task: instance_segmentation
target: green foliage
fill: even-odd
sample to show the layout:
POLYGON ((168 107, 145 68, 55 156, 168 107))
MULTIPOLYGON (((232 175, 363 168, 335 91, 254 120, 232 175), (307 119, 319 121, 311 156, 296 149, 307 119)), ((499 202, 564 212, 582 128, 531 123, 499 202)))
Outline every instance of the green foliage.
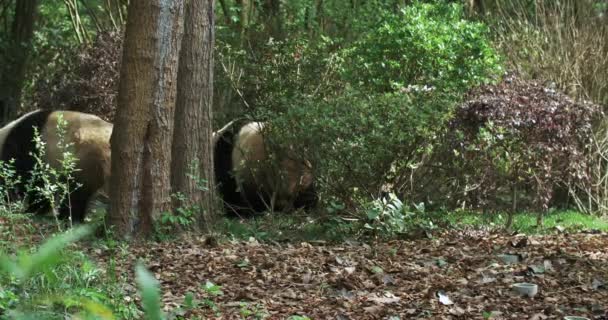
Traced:
POLYGON ((223 295, 223 293, 221 289, 221 286, 211 283, 213 282, 207 281, 204 285, 205 292, 209 295, 212 296, 218 296, 223 295))
MULTIPOLYGON (((68 1, 39 1, 39 6, 37 20, 34 32, 33 45, 25 90, 25 106, 33 105, 31 100, 36 100, 33 96, 37 94, 39 82, 44 82, 59 76, 58 74, 71 76, 77 66, 74 62, 83 49, 86 49, 87 42, 94 37, 98 32, 106 30, 117 30, 121 28, 117 10, 126 10, 126 2, 117 8, 118 1, 92 0, 85 2, 77 2, 78 17, 73 16, 75 12, 68 12, 68 1), (72 17, 77 19, 78 24, 73 22, 72 17)), ((64 95, 63 99, 71 99, 76 91, 72 91, 69 95, 64 95)), ((51 105, 50 101, 36 101, 44 106, 51 105)), ((85 80, 92 81, 92 77, 85 80)))
POLYGON ((291 215, 266 215, 257 217, 243 221, 237 221, 233 219, 224 218, 218 226, 219 232, 226 235, 229 239, 246 240, 255 239, 261 241, 289 241, 293 242, 306 241, 313 241, 321 239, 332 242, 341 242, 348 239, 357 237, 361 229, 362 225, 356 221, 352 221, 344 220, 333 215, 326 217, 311 217, 310 215, 302 216, 293 214, 291 215))
POLYGON ((200 301, 196 299, 193 293, 189 292, 186 293, 183 304, 178 308, 174 309, 168 316, 167 318, 172 319, 177 319, 188 318, 188 312, 201 308, 209 308, 215 312, 216 316, 220 317, 221 313, 220 309, 218 305, 214 300, 214 298, 223 295, 223 293, 220 286, 208 281, 202 285, 204 292, 204 298, 200 301))
POLYGON ((62 303, 68 307, 76 305, 81 306, 87 306, 91 309, 107 310, 98 306, 92 297, 84 292, 76 299, 69 296, 54 296, 51 291, 44 295, 33 296, 29 289, 33 285, 48 284, 57 280, 56 268, 62 260, 62 253, 67 246, 89 234, 91 230, 86 227, 80 227, 54 237, 45 243, 34 253, 30 254, 24 251, 20 252, 16 260, 0 252, 0 270, 2 274, 1 278, 6 284, 7 280, 13 288, 3 293, 0 302, 1 309, 18 318, 26 318, 33 317, 37 313, 32 307, 39 303, 51 305, 56 302, 62 303), (38 279, 45 279, 40 284, 38 279))
MULTIPOLYGON (((73 151, 73 143, 66 142, 66 135, 67 123, 61 114, 57 120, 57 135, 59 139, 56 146, 61 153, 62 157, 58 160, 59 164, 56 168, 47 161, 46 152, 46 144, 39 132, 34 128, 35 132, 34 136, 35 150, 29 154, 35 159, 34 167, 31 173, 31 177, 28 183, 27 189, 44 198, 42 199, 28 199, 28 201, 48 201, 51 207, 52 212, 56 220, 59 230, 61 230, 61 225, 58 219, 59 214, 57 209, 61 203, 67 201, 69 206, 70 195, 75 189, 82 186, 76 182, 74 174, 78 171, 77 166, 78 160, 73 151)), ((70 211, 69 220, 71 226, 72 221, 72 216, 70 211)))
POLYGON ((342 95, 320 101, 303 99, 291 104, 289 110, 272 118, 269 136, 270 145, 292 146, 296 154, 311 161, 316 181, 322 193, 336 199, 348 209, 355 207, 361 202, 365 202, 378 196, 386 185, 400 185, 406 183, 410 176, 413 168, 417 167, 432 150, 438 133, 443 129, 455 102, 435 92, 413 93, 391 93, 368 95, 354 91, 348 91, 342 95))
POLYGON ((487 29, 483 24, 464 20, 462 5, 439 1, 435 3, 425 3, 417 2, 404 8, 397 14, 385 12, 381 25, 368 33, 347 50, 347 56, 343 74, 350 83, 361 86, 367 90, 377 92, 390 92, 396 90, 445 90, 461 92, 473 86, 488 82, 502 71, 499 59, 487 36, 487 29))
POLYGON ((220 296, 224 294, 223 293, 221 289, 221 286, 211 283, 213 282, 207 281, 203 286, 206 296, 203 300, 203 305, 207 306, 207 307, 212 309, 219 317, 220 313, 221 315, 219 307, 214 301, 214 297, 220 296))
MULTIPOLYGON (((569 232, 575 232, 597 230, 604 232, 608 231, 608 221, 604 218, 596 217, 575 211, 553 211, 545 215, 543 228, 540 230, 536 224, 536 213, 521 212, 514 215, 513 218, 512 229, 518 232, 529 234, 553 233, 561 230, 569 232)), ((455 211, 442 214, 443 221, 436 220, 437 223, 444 223, 455 228, 468 227, 490 229, 501 229, 504 225, 508 217, 508 213, 492 214, 483 214, 467 211, 455 211)))
POLYGON ((225 104, 225 108, 218 107, 222 112, 222 124, 237 117, 242 117, 244 112, 248 115, 258 118, 274 117, 278 113, 287 109, 290 105, 285 105, 284 100, 298 101, 302 95, 307 96, 322 97, 332 95, 343 87, 338 74, 342 59, 333 40, 323 37, 316 41, 311 41, 304 38, 290 38, 282 40, 272 40, 257 49, 257 54, 252 56, 245 50, 222 41, 218 41, 216 48, 217 62, 215 68, 215 97, 217 105, 225 104))
POLYGON ((160 320, 165 319, 161 309, 159 285, 158 282, 150 272, 145 269, 141 264, 136 267, 136 273, 137 281, 142 298, 142 303, 146 319, 155 320, 160 320))
MULTIPOLYGON (((85 227, 70 230, 46 241, 37 251, 28 248, 32 245, 28 240, 43 232, 40 228, 43 224, 34 221, 28 216, 11 214, 0 218, 11 223, 18 223, 39 227, 35 230, 21 230, 10 243, 0 242, 0 246, 10 253, 0 255, 0 281, 2 288, 0 292, 0 313, 12 319, 39 318, 50 319, 76 318, 85 319, 132 319, 141 318, 141 312, 136 305, 124 291, 126 285, 113 275, 121 273, 109 266, 108 270, 99 269, 81 250, 75 249, 74 241, 90 233, 91 228, 85 227), (27 249, 16 250, 20 243, 25 243, 27 249), (20 217, 22 221, 9 221, 15 217, 20 217)), ((115 258, 110 250, 112 260, 126 258, 123 246, 118 246, 119 256, 115 258)), ((112 246, 111 242, 106 241, 102 246, 112 246)))
POLYGON ((15 190, 22 182, 21 176, 17 175, 15 167, 14 159, 12 159, 8 162, 0 161, 0 210, 7 213, 20 212, 24 212, 24 204, 22 200, 15 197, 15 190))
POLYGON ((260 304, 249 304, 241 301, 239 313, 243 318, 250 318, 258 320, 259 319, 265 319, 269 317, 270 315, 266 309, 260 304))
POLYGON ((69 57, 75 52, 79 45, 77 40, 73 33, 73 27, 69 19, 69 15, 66 7, 63 1, 40 1, 36 28, 34 29, 33 42, 28 75, 24 90, 24 105, 28 105, 30 101, 36 82, 42 80, 50 78, 59 70, 63 70, 70 65, 69 57), (63 54, 56 54, 59 52, 63 54))
MULTIPOLYGON (((195 214, 198 212, 191 206, 180 206, 173 212, 162 212, 160 219, 160 223, 162 227, 162 232, 168 232, 175 227, 189 228, 195 220, 195 214)), ((187 203, 187 197, 182 193, 178 192, 173 195, 174 200, 179 202, 181 204, 187 203)))
POLYGON ((20 283, 31 278, 38 273, 43 272, 48 274, 55 265, 59 262, 60 256, 60 251, 70 244, 86 236, 91 231, 86 227, 80 228, 71 230, 65 233, 51 239, 41 246, 35 254, 31 255, 23 253, 19 257, 18 262, 12 262, 5 256, 1 259, 1 264, 5 272, 6 272, 17 278, 20 283))
POLYGON ((292 156, 311 161, 317 186, 326 201, 335 201, 349 210, 375 199, 387 185, 403 190, 411 181, 412 171, 426 163, 454 107, 468 88, 492 80, 502 69, 499 59, 486 36, 486 28, 481 24, 464 20, 461 6, 442 2, 431 4, 417 2, 396 13, 378 8, 375 20, 381 20, 380 27, 371 28, 345 49, 339 49, 337 41, 324 37, 315 42, 289 39, 268 42, 261 57, 246 73, 253 78, 243 80, 243 100, 256 103, 248 105, 255 117, 269 120, 270 124, 267 140, 271 150, 276 153, 288 152, 292 156), (248 91, 255 95, 255 99, 248 99, 248 91))
POLYGON ((364 227, 372 232, 376 236, 380 235, 389 237, 397 235, 402 235, 412 231, 412 229, 416 228, 435 229, 434 223, 426 218, 425 213, 424 202, 414 206, 413 210, 407 206, 393 194, 391 192, 387 198, 374 200, 366 206, 365 210, 367 217, 367 222, 364 227))
MULTIPOLYGON (((176 229, 185 230, 192 229, 197 218, 200 214, 202 209, 200 205, 191 201, 186 195, 181 192, 177 192, 171 195, 177 205, 175 210, 161 213, 160 221, 157 221, 155 227, 157 236, 162 239, 170 238, 174 234, 176 229)), ((190 164, 186 176, 196 185, 196 189, 201 192, 205 192, 209 190, 207 180, 203 179, 198 171, 198 160, 193 160, 190 164)))

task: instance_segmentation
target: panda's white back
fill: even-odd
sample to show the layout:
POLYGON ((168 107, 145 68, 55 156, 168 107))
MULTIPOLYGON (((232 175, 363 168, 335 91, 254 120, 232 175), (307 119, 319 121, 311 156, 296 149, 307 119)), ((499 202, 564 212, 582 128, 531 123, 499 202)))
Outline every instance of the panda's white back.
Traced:
MULTIPOLYGON (((92 151, 92 149, 98 150, 100 154, 105 154, 110 152, 110 138, 112 131, 113 125, 94 115, 73 111, 58 111, 50 114, 47 120, 47 124, 42 134, 44 139, 47 143, 48 150, 47 155, 62 155, 61 150, 54 150, 59 147, 58 143, 60 139, 64 139, 65 143, 73 144, 79 153, 92 151), (65 136, 61 138, 58 131, 58 124, 60 116, 69 124, 66 129, 65 136)), ((52 164, 59 160, 54 157, 51 159, 46 159, 52 164)), ((81 158, 83 154, 76 154, 77 158, 81 158)))
POLYGON ((233 168, 238 170, 244 166, 244 161, 260 161, 266 159, 266 152, 264 144, 264 138, 262 132, 264 128, 264 123, 260 122, 250 122, 243 126, 235 139, 235 143, 232 156, 233 162, 233 168))

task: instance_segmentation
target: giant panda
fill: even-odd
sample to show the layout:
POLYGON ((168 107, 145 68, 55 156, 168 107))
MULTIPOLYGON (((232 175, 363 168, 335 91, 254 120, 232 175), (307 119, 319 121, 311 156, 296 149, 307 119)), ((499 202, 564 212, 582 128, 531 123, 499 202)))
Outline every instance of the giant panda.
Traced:
MULTIPOLYGON (((58 130, 58 123, 60 116, 66 121, 64 137, 65 143, 72 144, 72 151, 77 161, 77 169, 74 173, 75 182, 81 186, 70 186, 71 193, 69 199, 60 204, 59 211, 60 218, 67 219, 70 215, 75 223, 84 221, 88 203, 96 192, 105 187, 107 192, 107 184, 109 180, 111 160, 110 139, 113 125, 94 115, 71 111, 60 111, 38 110, 26 114, 8 124, 0 129, 0 160, 7 162, 14 158, 14 167, 21 180, 14 193, 19 197, 26 196, 26 184, 31 177, 35 164, 35 160, 30 153, 36 152, 36 146, 34 140, 36 129, 45 145, 45 156, 43 160, 53 168, 59 168, 63 150, 58 145, 60 137, 58 130)), ((50 208, 48 201, 43 201, 41 195, 30 192, 27 196, 27 206, 26 211, 40 214, 48 212, 50 208)))
MULTIPOLYGON (((268 209, 282 211, 301 208, 309 209, 317 203, 317 198, 310 163, 288 156, 289 152, 285 152, 277 156, 268 151, 278 148, 267 148, 269 143, 265 143, 264 134, 265 123, 248 121, 233 121, 220 130, 214 133, 214 167, 216 183, 225 205, 226 210, 230 213, 235 213, 239 216, 246 216, 264 211, 268 209)), ((279 148, 286 151, 288 148, 279 148)))

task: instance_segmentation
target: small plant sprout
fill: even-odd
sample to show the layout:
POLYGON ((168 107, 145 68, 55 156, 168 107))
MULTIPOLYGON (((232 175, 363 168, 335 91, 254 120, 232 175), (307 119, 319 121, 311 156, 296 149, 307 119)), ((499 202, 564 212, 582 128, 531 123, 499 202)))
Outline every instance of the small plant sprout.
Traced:
POLYGON ((21 182, 21 177, 17 173, 15 167, 14 159, 9 160, 11 161, 6 162, 0 161, 0 181, 3 181, 0 185, 0 206, 3 211, 10 212, 20 212, 24 209, 22 201, 17 201, 14 198, 14 190, 17 189, 21 182))
MULTIPOLYGON (((35 152, 30 153, 35 162, 31 178, 28 182, 27 189, 41 195, 44 199, 28 199, 28 201, 47 201, 50 205, 56 223, 59 230, 61 230, 61 226, 59 219, 58 205, 66 201, 69 208, 71 209, 70 194, 82 185, 76 183, 74 174, 78 171, 77 166, 78 160, 72 151, 73 143, 66 142, 66 134, 67 122, 61 115, 58 117, 57 130, 59 139, 57 146, 61 151, 62 156, 59 160, 59 165, 57 169, 52 166, 46 160, 46 144, 41 135, 36 129, 34 134, 35 152)), ((72 215, 70 210, 69 219, 70 227, 72 227, 72 215)))

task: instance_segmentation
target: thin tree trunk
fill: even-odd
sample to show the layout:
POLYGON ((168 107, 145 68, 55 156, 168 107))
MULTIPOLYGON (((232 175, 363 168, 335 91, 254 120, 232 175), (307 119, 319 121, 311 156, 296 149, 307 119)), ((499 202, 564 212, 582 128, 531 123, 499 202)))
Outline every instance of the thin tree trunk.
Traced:
POLYGON ((178 64, 178 53, 182 34, 183 0, 131 0, 129 5, 118 96, 118 105, 112 139, 112 147, 111 208, 108 220, 111 225, 115 226, 118 234, 126 238, 130 238, 135 235, 147 235, 151 232, 153 219, 157 214, 170 209, 170 165, 178 64))
POLYGON ((214 0, 194 0, 187 3, 185 11, 184 34, 182 44, 178 74, 178 89, 172 155, 172 187, 175 192, 180 192, 186 196, 186 203, 175 203, 179 206, 197 207, 199 211, 198 224, 201 230, 210 231, 209 227, 213 221, 214 203, 214 192, 212 130, 213 72, 214 22, 214 0), (207 190, 201 190, 198 179, 206 181, 207 190), (188 172, 194 175, 194 178, 187 175, 188 172))
POLYGON ((280 4, 279 0, 265 0, 262 7, 264 16, 265 23, 269 34, 274 38, 281 39, 283 34, 283 21, 280 10, 280 4))
POLYGON ((9 42, 5 52, 8 61, 4 61, 3 65, 0 70, 0 111, 3 124, 15 117, 21 104, 22 93, 32 45, 33 34, 38 6, 38 0, 18 0, 16 4, 9 42))
POLYGON ((251 7, 253 7, 253 3, 251 3, 251 0, 236 0, 237 6, 241 7, 240 8, 240 14, 239 25, 240 29, 241 41, 242 45, 245 42, 247 31, 249 24, 249 19, 250 15, 251 7))
POLYGON ((479 0, 468 0, 466 4, 467 9, 469 16, 471 16, 477 13, 478 14, 483 15, 484 13, 484 8, 483 1, 479 0))
POLYGON ((226 3, 226 0, 219 0, 220 6, 221 7, 224 18, 224 19, 226 26, 231 26, 230 13, 226 3))
POLYGON ((79 0, 81 1, 83 6, 87 12, 94 24, 98 33, 103 31, 104 27, 98 18, 97 15, 93 9, 86 0, 79 0))
POLYGON ((90 43, 90 38, 88 32, 83 23, 80 17, 77 0, 64 0, 64 3, 69 14, 73 29, 78 40, 80 44, 86 44, 90 43))
POLYGON ((316 0, 316 5, 315 3, 316 10, 315 14, 319 30, 318 31, 319 34, 325 34, 325 21, 323 7, 323 0, 316 0))

